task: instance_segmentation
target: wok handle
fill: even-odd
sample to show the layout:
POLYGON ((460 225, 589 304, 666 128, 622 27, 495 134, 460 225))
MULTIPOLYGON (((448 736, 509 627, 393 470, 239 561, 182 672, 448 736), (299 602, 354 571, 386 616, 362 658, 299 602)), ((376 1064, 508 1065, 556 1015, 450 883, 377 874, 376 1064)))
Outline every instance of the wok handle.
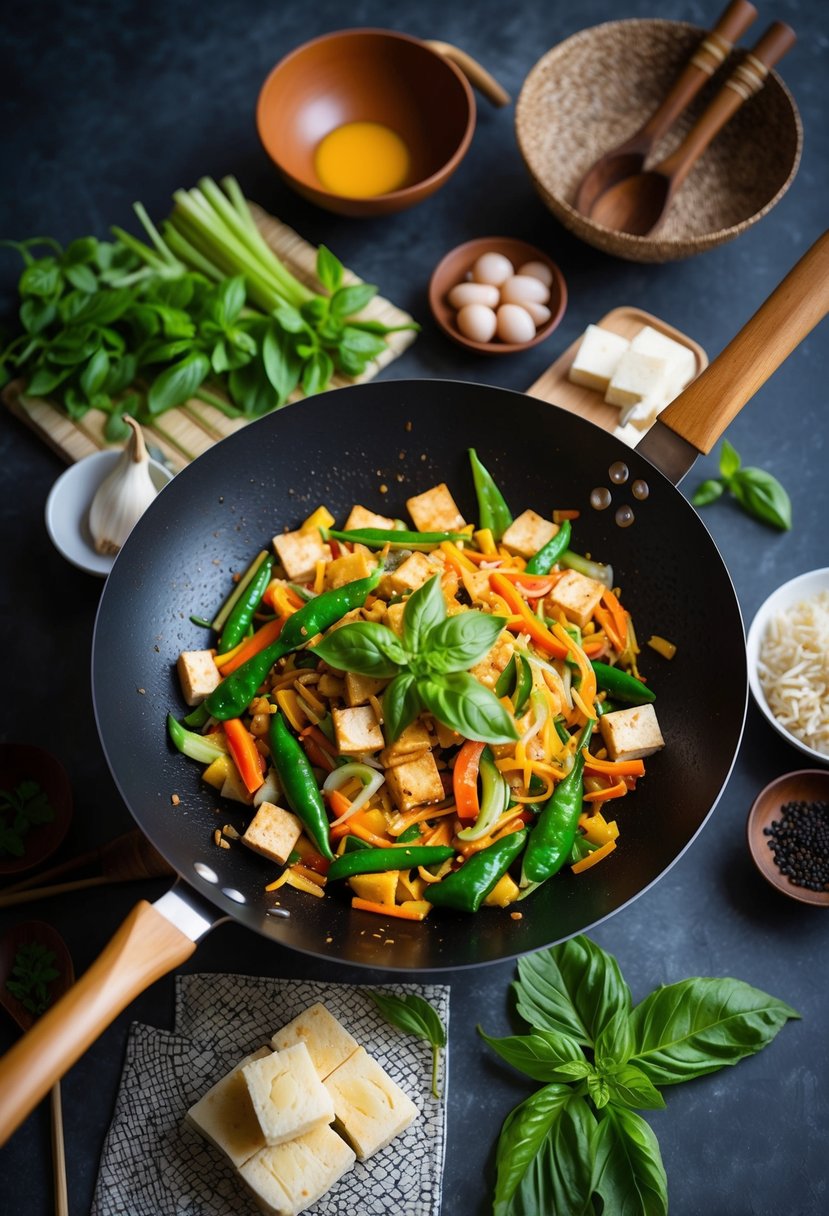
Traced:
POLYGON ((186 961, 195 949, 195 942, 145 900, 138 903, 96 961, 64 995, 13 1046, 0 1061, 0 1146, 4 1143, 65 1072, 127 1005, 153 982, 186 961))
POLYGON ((659 416, 659 421, 681 436, 701 453, 708 453, 742 408, 771 376, 795 348, 829 312, 829 232, 825 232, 812 246, 722 352, 659 416))

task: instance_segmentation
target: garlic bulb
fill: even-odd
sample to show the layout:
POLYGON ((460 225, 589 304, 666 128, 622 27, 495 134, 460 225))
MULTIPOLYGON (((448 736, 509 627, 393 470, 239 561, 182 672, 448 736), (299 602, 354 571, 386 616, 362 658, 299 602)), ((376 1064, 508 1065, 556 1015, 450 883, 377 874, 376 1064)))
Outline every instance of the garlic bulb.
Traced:
POLYGON ((140 426, 134 419, 124 414, 124 420, 132 429, 132 434, 114 468, 97 489, 90 508, 89 525, 96 551, 101 554, 112 555, 117 554, 137 521, 158 492, 151 478, 148 453, 140 426))

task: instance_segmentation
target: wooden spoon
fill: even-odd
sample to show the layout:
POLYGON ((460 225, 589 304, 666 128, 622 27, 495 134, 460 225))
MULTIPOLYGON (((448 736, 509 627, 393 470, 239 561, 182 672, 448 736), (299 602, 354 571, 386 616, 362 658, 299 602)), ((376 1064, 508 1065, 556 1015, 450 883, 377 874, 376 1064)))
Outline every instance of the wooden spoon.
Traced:
MULTIPOLYGON (((60 974, 48 984, 49 1005, 53 1003, 74 984, 74 969, 70 953, 62 936, 50 925, 44 922, 31 921, 17 925, 0 940, 0 1003, 24 1032, 28 1031, 36 1020, 36 1016, 7 988, 17 954, 22 945, 37 944, 45 947, 55 955, 54 967, 60 974)), ((56 1082, 51 1091, 52 1157, 56 1216, 69 1216, 69 1209, 60 1084, 56 1082)))
POLYGON ((721 129, 744 103, 764 86, 770 68, 795 44, 796 34, 786 23, 775 22, 739 64, 676 150, 654 167, 627 178, 610 187, 595 201, 590 214, 592 219, 606 228, 640 236, 649 234, 662 220, 675 194, 698 159, 721 129))
POLYGON ((731 0, 712 30, 705 35, 660 105, 642 127, 626 140, 600 157, 586 173, 575 193, 574 207, 588 217, 598 197, 616 183, 639 172, 653 147, 672 125, 675 120, 724 61, 734 43, 756 19, 757 9, 747 0, 731 0))

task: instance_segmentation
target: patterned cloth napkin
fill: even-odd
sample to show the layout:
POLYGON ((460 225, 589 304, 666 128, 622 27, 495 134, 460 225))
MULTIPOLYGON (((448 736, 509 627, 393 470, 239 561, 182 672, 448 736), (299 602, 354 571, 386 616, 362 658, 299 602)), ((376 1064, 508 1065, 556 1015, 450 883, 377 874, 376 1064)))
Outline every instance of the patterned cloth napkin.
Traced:
MULTIPOLYGON (((385 1023, 364 987, 219 974, 177 976, 175 1026, 172 1033, 135 1023, 131 1026, 114 1114, 102 1154, 91 1216, 262 1216, 224 1156, 183 1123, 186 1110, 248 1053, 269 1042, 272 1033, 319 1000, 383 1066, 419 1108, 419 1117, 396 1139, 367 1162, 359 1162, 307 1212, 315 1216, 439 1216, 445 1150, 448 1061, 445 1049, 441 1054, 438 1102, 431 1095, 431 1047, 385 1023)), ((449 985, 386 984, 381 990, 399 995, 416 992, 434 1006, 448 1030, 449 985)))

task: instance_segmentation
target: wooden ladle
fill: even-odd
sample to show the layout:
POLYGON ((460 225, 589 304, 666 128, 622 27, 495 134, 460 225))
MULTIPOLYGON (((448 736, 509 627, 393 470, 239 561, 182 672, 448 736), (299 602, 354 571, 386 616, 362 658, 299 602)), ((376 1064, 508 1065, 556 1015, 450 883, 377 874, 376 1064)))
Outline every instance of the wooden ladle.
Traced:
MULTIPOLYGON (((53 1003, 74 984, 74 970, 71 956, 64 940, 57 930, 45 922, 31 921, 17 925, 0 940, 0 1003, 24 1032, 28 1031, 36 1020, 36 1015, 27 1008, 7 987, 18 952, 22 946, 34 944, 42 945, 55 956, 54 967, 59 975, 48 984, 49 1004, 53 1003)), ((69 1209, 60 1084, 58 1080, 51 1089, 52 1152, 55 1207, 56 1216, 69 1216, 69 1209)))
POLYGON ((658 108, 636 132, 622 143, 602 155, 587 172, 578 187, 574 201, 575 209, 590 217, 597 198, 618 182, 639 172, 644 166, 647 156, 680 114, 724 61, 736 41, 757 17, 757 9, 747 0, 731 0, 712 30, 705 35, 658 108))
POLYGON ((786 23, 774 22, 756 45, 737 66, 678 148, 657 165, 618 182, 598 197, 591 210, 591 218, 606 228, 644 237, 661 222, 675 194, 698 159, 721 129, 744 103, 763 87, 771 67, 781 59, 797 40, 794 32, 786 23))

